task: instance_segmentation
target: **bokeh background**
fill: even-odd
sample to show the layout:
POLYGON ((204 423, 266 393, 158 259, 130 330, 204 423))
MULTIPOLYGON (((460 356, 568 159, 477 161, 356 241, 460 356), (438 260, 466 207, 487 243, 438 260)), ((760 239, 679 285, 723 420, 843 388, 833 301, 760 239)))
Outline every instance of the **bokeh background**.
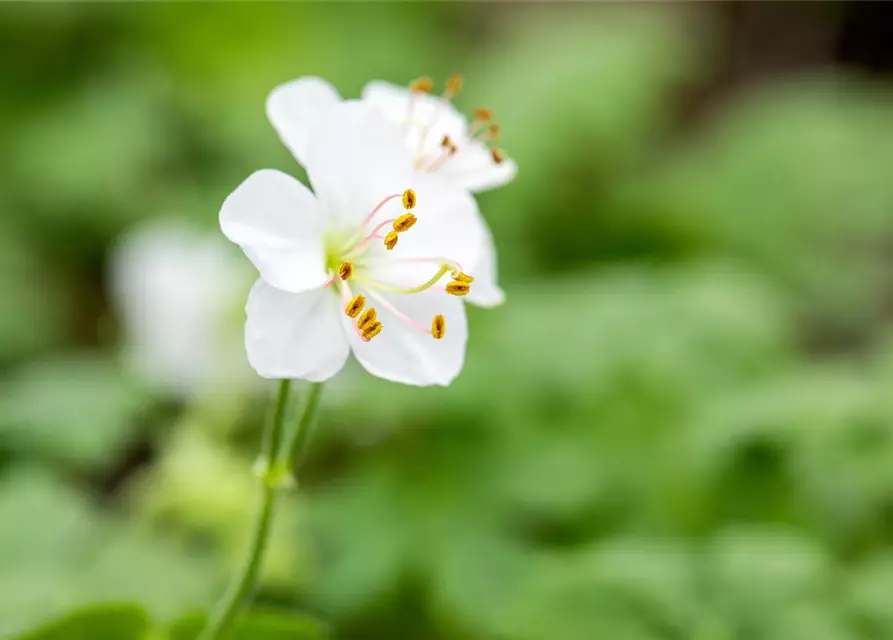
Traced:
POLYGON ((258 600, 269 618, 244 638, 349 638, 386 640, 880 640, 893 638, 893 52, 889 36, 893 16, 886 3, 658 4, 6 4, 0 12, 0 638, 191 638, 188 619, 214 603, 241 560, 256 492, 251 469, 271 388, 246 367, 241 341, 242 305, 254 274, 247 261, 221 238, 215 222, 221 201, 249 172, 270 166, 303 176, 265 119, 264 99, 274 85, 308 73, 329 78, 346 96, 356 96, 367 80, 466 75, 460 108, 493 107, 520 172, 514 184, 478 197, 496 238, 507 304, 493 311, 473 309, 466 368, 449 389, 414 389, 378 381, 351 367, 329 386, 301 483, 279 514, 258 600))

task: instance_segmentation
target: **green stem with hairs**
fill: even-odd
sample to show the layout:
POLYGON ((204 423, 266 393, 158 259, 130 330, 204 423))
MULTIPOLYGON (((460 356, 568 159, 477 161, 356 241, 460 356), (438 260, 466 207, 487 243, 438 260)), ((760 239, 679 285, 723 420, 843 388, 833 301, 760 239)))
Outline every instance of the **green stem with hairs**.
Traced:
POLYGON ((315 414, 322 385, 314 384, 297 428, 288 446, 283 448, 284 424, 291 392, 291 380, 281 380, 274 405, 274 409, 264 437, 263 452, 259 465, 259 476, 261 480, 261 498, 252 529, 247 559, 212 615, 198 640, 226 640, 231 634, 253 595, 269 538, 278 495, 283 487, 287 487, 291 478, 290 470, 293 465, 289 460, 302 454, 309 437, 309 427, 315 414), (279 458, 284 450, 288 457, 284 461, 279 458))

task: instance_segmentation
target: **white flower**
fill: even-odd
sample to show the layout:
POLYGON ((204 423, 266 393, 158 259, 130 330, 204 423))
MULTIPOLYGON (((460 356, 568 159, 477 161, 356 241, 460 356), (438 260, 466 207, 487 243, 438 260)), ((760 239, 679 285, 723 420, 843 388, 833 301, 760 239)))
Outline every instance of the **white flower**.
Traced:
POLYGON ((136 373, 153 386, 180 395, 248 383, 250 370, 245 364, 234 310, 238 309, 238 282, 250 283, 250 277, 235 250, 218 236, 175 219, 162 219, 146 223, 129 232, 114 249, 110 261, 110 285, 112 300, 120 316, 128 363, 136 373))
MULTIPOLYGON (((393 126, 376 111, 358 102, 338 102, 313 115, 313 126, 302 139, 300 154, 314 192, 287 174, 272 170, 258 171, 241 184, 225 201, 220 213, 221 228, 228 238, 241 246, 261 274, 247 302, 246 345, 249 362, 263 378, 294 378, 322 381, 334 376, 343 366, 351 350, 367 371, 386 379, 416 385, 448 384, 461 370, 467 337, 465 310, 460 295, 468 292, 470 279, 462 271, 463 266, 479 262, 486 238, 473 197, 435 175, 413 172, 411 159, 393 126)), ((311 101, 303 104, 308 110, 317 105, 311 101)))
POLYGON ((401 128, 407 147, 412 151, 417 168, 422 171, 435 171, 473 192, 481 191, 504 185, 513 179, 517 172, 517 165, 499 149, 488 143, 498 141, 499 129, 488 109, 476 109, 472 123, 452 105, 451 98, 458 89, 459 78, 453 77, 442 97, 428 94, 428 80, 420 79, 407 88, 380 81, 369 82, 364 88, 362 94, 363 101, 373 105, 401 128))
MULTIPOLYGON (((518 167, 502 151, 492 145, 498 138, 498 127, 486 109, 478 109, 471 123, 451 104, 451 97, 457 91, 460 80, 456 76, 448 82, 447 90, 443 96, 428 95, 430 81, 423 79, 414 82, 409 89, 377 81, 367 84, 363 91, 362 102, 375 108, 395 126, 392 130, 408 151, 408 161, 417 173, 434 173, 473 193, 505 184, 515 176, 518 167)), ((304 160, 309 138, 322 114, 342 100, 337 91, 326 81, 313 77, 305 77, 279 86, 270 94, 267 104, 268 116, 285 144, 300 162, 304 160)), ((476 278, 475 286, 468 298, 469 302, 488 307, 502 303, 505 296, 497 284, 495 249, 489 229, 483 219, 478 223, 483 227, 484 243, 479 263, 468 266, 476 278)))

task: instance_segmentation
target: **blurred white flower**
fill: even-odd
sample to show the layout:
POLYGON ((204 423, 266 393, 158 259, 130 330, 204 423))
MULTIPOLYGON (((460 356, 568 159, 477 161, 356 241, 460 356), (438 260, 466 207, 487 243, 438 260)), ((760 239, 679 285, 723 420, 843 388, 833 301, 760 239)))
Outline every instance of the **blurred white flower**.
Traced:
MULTIPOLYGON (((517 172, 516 164, 495 146, 499 131, 488 110, 478 109, 471 123, 452 105, 451 100, 461 81, 458 77, 452 77, 443 96, 429 95, 430 81, 423 79, 415 81, 409 89, 377 81, 367 84, 363 91, 362 102, 373 107, 394 125, 392 131, 406 148, 412 168, 419 173, 434 173, 469 191, 475 192, 506 184, 517 172)), ((267 102, 268 117, 285 144, 300 162, 304 163, 308 142, 321 116, 341 99, 336 89, 320 78, 304 77, 282 85, 272 91, 267 102)), ((487 307, 498 305, 504 301, 504 294, 497 284, 495 247, 488 227, 483 220, 484 244, 479 262, 469 266, 476 278, 476 286, 467 301, 487 307)))
MULTIPOLYGON (((436 175, 416 172, 395 126, 370 106, 355 102, 326 103, 303 138, 299 155, 316 194, 295 179, 275 170, 260 170, 248 178, 225 200, 219 217, 224 235, 240 245, 262 276, 251 291, 247 305, 246 344, 249 361, 262 377, 326 380, 341 370, 351 350, 369 373, 394 381, 417 385, 448 384, 461 370, 468 332, 462 298, 473 286, 460 265, 479 264, 486 233, 472 196, 436 175), (418 217, 410 212, 419 202, 418 217)), ((301 104, 309 109, 319 106, 311 100, 301 104)))
POLYGON ((245 364, 238 315, 241 291, 246 291, 252 278, 235 251, 217 235, 175 219, 160 219, 143 224, 125 235, 114 249, 110 261, 110 285, 113 303, 120 315, 127 361, 136 373, 151 385, 163 391, 184 395, 245 384, 253 375, 245 364))

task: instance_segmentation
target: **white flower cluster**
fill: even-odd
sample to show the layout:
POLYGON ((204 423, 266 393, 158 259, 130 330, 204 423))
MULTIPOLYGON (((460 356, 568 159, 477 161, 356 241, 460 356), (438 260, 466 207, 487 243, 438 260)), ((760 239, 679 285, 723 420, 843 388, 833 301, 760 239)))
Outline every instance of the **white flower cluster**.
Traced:
POLYGON ((261 274, 248 297, 245 341, 249 362, 263 378, 321 380, 333 377, 344 365, 351 351, 369 373, 397 382, 418 385, 448 385, 462 369, 467 336, 464 300, 487 307, 501 303, 504 297, 496 282, 496 260, 492 237, 471 193, 506 183, 514 177, 517 167, 494 144, 499 132, 487 110, 477 110, 470 122, 450 103, 462 80, 452 77, 443 96, 431 95, 431 81, 420 78, 405 89, 376 81, 366 86, 360 100, 342 100, 330 83, 308 76, 275 88, 267 100, 267 115, 283 142, 306 171, 313 191, 292 177, 275 170, 260 170, 248 177, 224 202, 219 216, 223 233, 241 248, 261 274))

